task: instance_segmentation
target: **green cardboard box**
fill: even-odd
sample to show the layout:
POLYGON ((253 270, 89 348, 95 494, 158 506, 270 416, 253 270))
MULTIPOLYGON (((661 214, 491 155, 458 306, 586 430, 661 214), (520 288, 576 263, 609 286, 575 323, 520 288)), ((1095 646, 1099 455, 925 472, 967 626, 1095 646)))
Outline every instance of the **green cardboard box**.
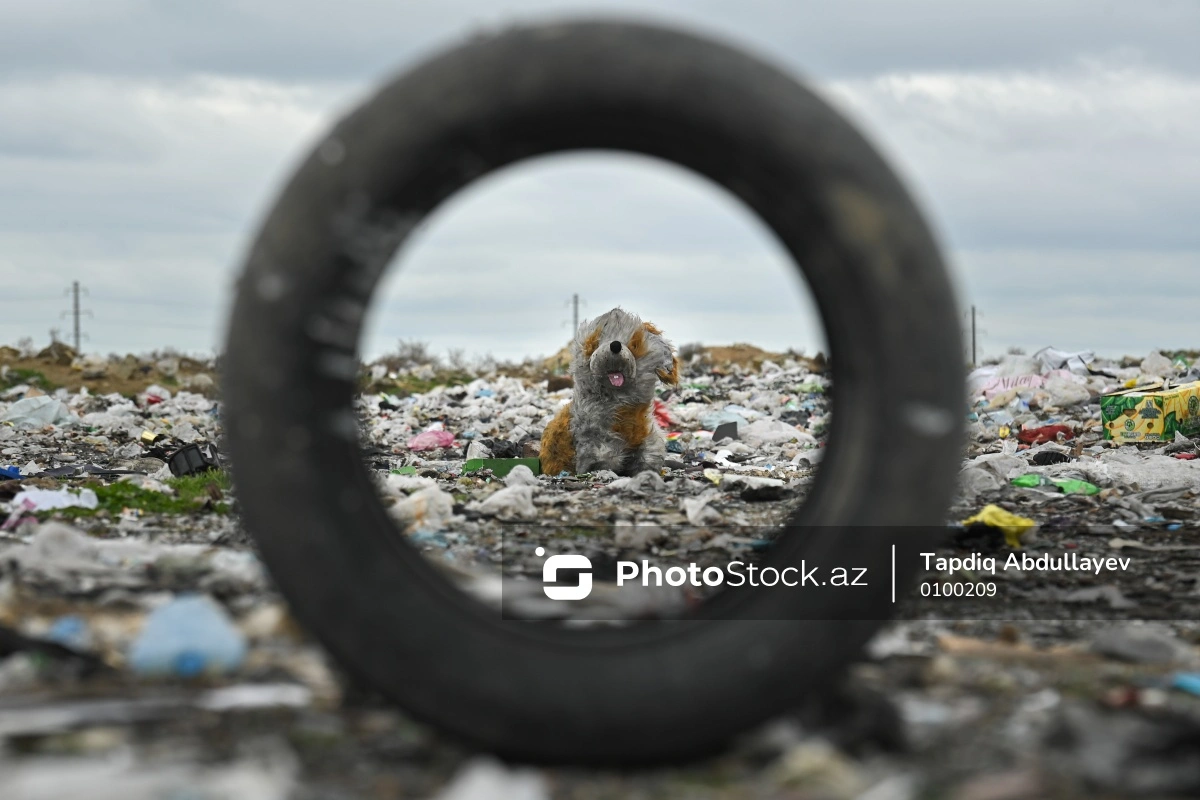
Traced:
POLYGON ((1200 434, 1200 381, 1169 387, 1162 383, 1115 392, 1102 396, 1100 402, 1105 438, 1125 442, 1150 441, 1173 441, 1177 432, 1188 436, 1200 434))

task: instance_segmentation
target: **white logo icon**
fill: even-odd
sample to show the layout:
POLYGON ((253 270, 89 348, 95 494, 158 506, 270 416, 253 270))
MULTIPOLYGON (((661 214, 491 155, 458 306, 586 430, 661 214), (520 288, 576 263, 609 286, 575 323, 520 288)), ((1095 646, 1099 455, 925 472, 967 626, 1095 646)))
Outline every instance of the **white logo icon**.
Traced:
MULTIPOLYGON (((580 572, 577 586, 567 587, 545 585, 543 589, 547 597, 554 600, 581 600, 589 595, 592 587, 591 562, 586 556, 576 554, 553 555, 545 561, 543 568, 543 583, 548 584, 556 583, 558 570, 589 570, 580 572)), ((539 547, 534 552, 539 558, 545 554, 545 548, 539 547)))

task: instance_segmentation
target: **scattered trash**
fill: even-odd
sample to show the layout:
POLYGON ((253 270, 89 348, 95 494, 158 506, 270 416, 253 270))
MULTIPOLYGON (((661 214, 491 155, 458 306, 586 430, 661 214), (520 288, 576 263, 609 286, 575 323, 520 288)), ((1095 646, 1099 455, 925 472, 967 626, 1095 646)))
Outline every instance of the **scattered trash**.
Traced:
POLYGON ((185 594, 154 610, 147 619, 144 628, 129 650, 129 664, 136 673, 147 675, 173 675, 188 678, 203 674, 229 672, 240 667, 246 653, 246 642, 223 608, 207 596, 185 594))
POLYGON ((815 436, 781 420, 757 420, 739 429, 739 436, 748 445, 752 447, 759 447, 794 442, 809 445, 816 444, 815 436))
POLYGON ((74 699, 30 708, 0 700, 0 738, 20 736, 29 737, 57 734, 65 730, 147 722, 179 716, 192 708, 210 711, 235 711, 276 708, 303 708, 311 704, 313 695, 307 687, 283 683, 233 684, 200 692, 158 693, 152 697, 120 696, 98 699, 74 699))
POLYGON ((77 507, 95 509, 98 505, 98 498, 94 490, 86 488, 75 490, 65 488, 52 490, 33 487, 26 487, 12 499, 13 508, 30 512, 77 507))
POLYGON ((690 524, 699 526, 716 524, 721 522, 723 518, 721 512, 710 505, 712 501, 718 498, 721 493, 716 489, 711 489, 697 496, 685 498, 681 504, 687 520, 690 524))
POLYGON ((197 444, 193 443, 185 446, 177 451, 168 458, 168 466, 171 473, 178 477, 196 474, 210 470, 220 468, 220 461, 215 446, 209 443, 197 444))
POLYGON ((1010 483, 1016 486, 1029 488, 1046 487, 1053 487, 1065 494, 1078 494, 1091 495, 1098 494, 1100 490, 1098 486, 1087 481, 1068 479, 1051 478, 1043 474, 1031 473, 1011 479, 1010 483))
POLYGON ((1064 593, 1061 597, 1063 603, 1090 603, 1103 601, 1107 603, 1108 607, 1115 610, 1122 610, 1136 607, 1137 603, 1130 600, 1115 585, 1105 585, 1077 589, 1064 593))
POLYGON ((1048 750, 1045 760, 1061 778, 1079 781, 1088 790, 1076 796, 1098 796, 1193 797, 1200 794, 1200 762, 1191 757, 1195 742, 1200 735, 1200 725, 1194 717, 1164 710, 1151 714, 1102 709, 1083 703, 1072 703, 1063 708, 1042 739, 1048 750))
POLYGON ((127 475, 141 475, 145 473, 132 470, 125 470, 109 469, 93 464, 84 464, 80 465, 67 465, 38 471, 33 477, 52 477, 61 478, 90 476, 88 475, 107 477, 127 475))
POLYGON ((200 696, 195 702, 196 707, 211 711, 241 710, 284 707, 303 708, 311 704, 314 695, 307 687, 284 683, 257 683, 236 685, 212 690, 200 696))
MULTIPOLYGON (((1194 706, 1198 682, 1190 628, 1161 632, 1167 647, 1128 637, 1114 645, 1091 632, 1123 625, 1083 620, 1177 616, 1192 600, 1200 478, 1195 443, 1181 433, 1158 442, 1106 441, 1099 399, 1130 382, 1145 387, 1140 357, 1121 362, 1085 354, 1004 358, 971 379, 971 423, 952 520, 969 520, 947 549, 994 550, 1012 542, 1006 529, 978 518, 990 504, 1023 523, 1015 538, 1029 556, 1133 557, 1129 572, 955 575, 963 580, 996 581, 1006 609, 1028 616, 1000 630, 969 620, 956 639, 943 638, 947 623, 925 619, 893 621, 881 634, 890 643, 847 682, 877 686, 888 698, 899 737, 916 748, 882 761, 844 749, 842 740, 816 724, 743 772, 736 752, 726 759, 756 783, 733 793, 769 796, 834 792, 823 765, 839 761, 858 777, 849 796, 910 799, 936 785, 953 797, 1010 783, 983 781, 997 752, 1054 786, 1062 775, 1081 775, 1103 787, 1149 779, 1186 787, 1186 761, 1156 745, 1187 728, 1177 720, 1131 731, 1128 720, 1194 706), (1089 740, 1124 767, 1081 766, 1081 746, 1053 752, 1042 744, 1076 697, 1106 712, 1086 724, 1109 726, 1089 740), (829 740, 835 750, 796 755, 796 746, 829 740), (1019 437, 1048 427, 1054 434, 1037 444, 1019 437)), ((0 734, 25 737, 5 758, 5 781, 28 759, 76 747, 76 737, 127 737, 130 725, 164 720, 184 733, 180 744, 209 754, 205 736, 242 748, 246 733, 234 715, 255 708, 280 709, 302 742, 308 729, 359 756, 368 782, 375 753, 418 752, 443 766, 439 745, 410 732, 402 713, 367 705, 340 706, 343 684, 322 650, 295 627, 234 520, 201 513, 169 515, 111 499, 115 493, 179 488, 165 462, 183 446, 221 441, 219 401, 189 391, 181 368, 179 382, 133 400, 100 392, 53 394, 81 424, 28 427, 0 423, 6 516, 22 491, 97 491, 103 513, 78 519, 79 528, 18 514, 0 542, 0 655, 0 734), (154 615, 188 594, 211 596, 225 622, 240 632, 244 656, 233 672, 216 666, 184 691, 139 676, 184 676, 203 660, 188 654, 158 673, 134 671, 133 650, 154 615), (77 678, 106 666, 130 670, 118 687, 77 678), (103 700, 73 699, 75 690, 104 693, 103 700)), ((802 503, 822 458, 834 391, 806 358, 771 357, 771 363, 736 369, 696 363, 654 409, 670 415, 665 469, 621 479, 612 473, 543 476, 532 444, 569 390, 550 395, 543 375, 488 374, 418 392, 388 384, 397 369, 370 370, 384 390, 354 399, 365 463, 412 544, 447 573, 513 559, 528 579, 544 561, 526 557, 511 542, 553 536, 553 551, 597 555, 591 601, 626 618, 663 613, 664 598, 629 600, 613 594, 606 553, 626 549, 630 557, 728 562, 768 553, 787 511, 802 503), (408 442, 430 432, 450 447, 410 453, 408 442), (723 427, 703 425, 708 414, 730 414, 723 427), (517 532, 501 549, 502 531, 517 532)), ((626 779, 621 792, 689 796, 696 792, 690 773, 626 779)), ((555 772, 553 792, 589 797, 570 774, 555 772)), ((538 580, 517 581, 530 609, 546 600, 538 580)), ((405 789, 420 796, 436 795, 442 773, 405 789)), ((0 416, 36 387, 32 384, 0 399, 0 416)), ((237 501, 223 471, 193 482, 220 481, 227 504, 237 501)), ((954 607, 941 598, 924 606, 934 614, 954 607)), ((414 370, 408 374, 430 387, 436 374, 414 370)), ((1173 373, 1158 378, 1188 378, 1169 352, 1173 373)), ((693 606, 696 598, 675 593, 678 608, 693 606)), ((470 771, 466 761, 444 792, 470 771)), ((844 725, 858 724, 860 713, 845 713, 844 725)), ((368 788, 394 795, 386 781, 368 788)))
POLYGON ((0 421, 8 422, 19 428, 40 428, 50 425, 63 425, 78 422, 78 418, 73 414, 65 403, 53 397, 44 395, 35 397, 26 397, 10 405, 0 421))
POLYGON ((1031 463, 1038 466, 1047 466, 1062 463, 1066 463, 1071 460, 1070 456, 1064 453, 1054 450, 1040 450, 1031 458, 1031 463))
POLYGON ((504 488, 489 496, 481 502, 474 502, 467 505, 467 509, 488 516, 494 516, 500 519, 524 519, 529 520, 537 517, 537 511, 534 506, 532 497, 533 487, 526 485, 518 485, 504 488))
POLYGON ((1073 373, 1085 375, 1089 372, 1089 366, 1095 359, 1095 353, 1090 351, 1066 352, 1052 347, 1046 347, 1032 355, 1040 363, 1043 372, 1065 369, 1073 373))
POLYGON ((802 791, 807 795, 832 798, 855 798, 861 796, 867 784, 855 764, 826 742, 818 740, 799 743, 782 756, 776 766, 778 780, 782 785, 802 791))
POLYGON ((1151 386, 1113 392, 1100 398, 1100 408, 1104 424, 1104 439, 1124 441, 1173 441, 1177 432, 1189 435, 1200 433, 1200 381, 1169 388, 1159 381, 1151 386))
POLYGON ((1013 514, 993 504, 989 504, 974 515, 962 521, 961 525, 984 525, 998 530, 1003 533, 1006 543, 1009 547, 1018 548, 1022 547, 1022 540, 1028 532, 1035 528, 1036 524, 1033 520, 1013 514))
POLYGON ((653 405, 653 414, 656 424, 661 428, 668 430, 677 424, 671 415, 666 405, 662 401, 655 399, 653 405))
POLYGON ((707 413, 699 419, 699 423, 702 428, 709 430, 714 430, 725 424, 734 424, 735 428, 739 429, 749 424, 741 415, 727 410, 707 413))
POLYGON ((455 438, 453 433, 443 430, 429 430, 419 434, 408 441, 409 449, 415 451, 423 451, 449 447, 453 446, 455 438))
POLYGON ((1175 375, 1175 368, 1173 363, 1159 352, 1156 351, 1151 353, 1140 363, 1139 367, 1143 375, 1162 378, 1175 375))
POLYGON ((84 674, 109 671, 109 666, 93 654, 85 651, 92 641, 85 622, 73 615, 56 620, 45 638, 29 636, 0 624, 0 695, 4 693, 6 680, 15 683, 17 688, 28 688, 29 678, 37 678, 29 672, 37 667, 37 663, 46 659, 68 662, 80 666, 84 674), (21 656, 36 660, 31 661, 21 656))
POLYGON ((737 440, 738 436, 737 423, 733 422, 727 422, 720 425, 713 431, 712 436, 714 442, 729 439, 737 440))
POLYGON ((1185 647, 1174 634, 1165 628, 1146 626, 1123 625, 1114 627, 1101 627, 1094 632, 1091 642, 1091 649, 1095 652, 1115 659, 1134 663, 1157 664, 1177 663, 1187 655, 1185 647))
POLYGON ((471 760, 461 768, 446 787, 435 796, 434 800, 534 800, 549 800, 550 795, 546 780, 536 771, 529 768, 511 768, 494 759, 483 757, 478 757, 471 760))
POLYGON ((537 473, 533 471, 529 465, 522 463, 518 463, 510 468, 504 476, 504 482, 506 486, 517 486, 522 485, 535 486, 540 485, 536 477, 537 473))
POLYGON ((632 477, 624 477, 613 480, 608 486, 612 490, 620 490, 642 494, 662 492, 666 487, 665 482, 657 473, 650 471, 643 471, 632 477))
POLYGON ((1027 444, 1034 445, 1061 440, 1069 440, 1074 438, 1074 432, 1069 426, 1058 424, 1019 430, 1016 440, 1027 444))
POLYGON ((1190 673, 1176 673, 1171 680, 1171 687, 1196 696, 1200 696, 1200 673, 1188 672, 1190 673))
POLYGON ((86 620, 77 615, 66 615, 55 620, 50 629, 45 636, 46 640, 58 643, 78 651, 85 651, 91 647, 91 639, 86 620))
POLYGON ((767 501, 775 501, 783 498, 786 493, 784 481, 778 479, 741 475, 731 475, 722 479, 722 488, 726 490, 740 490, 741 499, 752 502, 767 501))
POLYGON ((494 476, 502 477, 518 466, 523 466, 530 470, 534 475, 541 475, 540 460, 535 458, 491 458, 489 459, 474 459, 466 461, 463 465, 461 470, 464 474, 481 470, 491 470, 494 476))
POLYGON ((467 446, 464 456, 467 461, 474 461, 493 458, 494 454, 493 451, 481 442, 472 441, 467 446))
POLYGON ((418 528, 435 531, 441 529, 450 519, 453 513, 453 497, 435 485, 422 488, 391 506, 389 514, 406 530, 414 530, 418 528))

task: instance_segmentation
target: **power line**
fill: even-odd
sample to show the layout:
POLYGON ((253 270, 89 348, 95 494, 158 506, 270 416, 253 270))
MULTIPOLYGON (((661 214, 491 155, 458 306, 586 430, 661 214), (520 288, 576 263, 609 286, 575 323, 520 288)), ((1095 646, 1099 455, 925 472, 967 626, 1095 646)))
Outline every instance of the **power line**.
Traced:
MULTIPOLYGON (((81 353, 81 338, 89 338, 81 333, 80 318, 82 314, 86 314, 90 317, 95 318, 90 310, 81 310, 80 305, 80 295, 81 287, 79 281, 73 281, 71 289, 67 289, 66 293, 71 295, 73 300, 71 312, 64 311, 59 317, 65 317, 69 312, 73 317, 73 345, 76 353, 81 353)), ((83 289, 85 293, 88 291, 83 289)))
POLYGON ((978 326, 976 318, 986 316, 978 310, 976 305, 972 304, 969 311, 964 316, 969 317, 969 320, 964 319, 964 324, 969 323, 970 329, 970 361, 972 368, 978 367, 978 344, 979 336, 988 332, 978 326))
POLYGON ((976 315, 976 305, 971 305, 971 336, 972 358, 972 367, 977 366, 977 338, 976 315))
MULTIPOLYGON (((571 334, 572 338, 578 330, 579 324, 579 315, 580 299, 578 293, 572 294, 572 300, 568 302, 573 306, 573 314, 571 334)), ((586 301, 583 302, 586 306, 586 301)))

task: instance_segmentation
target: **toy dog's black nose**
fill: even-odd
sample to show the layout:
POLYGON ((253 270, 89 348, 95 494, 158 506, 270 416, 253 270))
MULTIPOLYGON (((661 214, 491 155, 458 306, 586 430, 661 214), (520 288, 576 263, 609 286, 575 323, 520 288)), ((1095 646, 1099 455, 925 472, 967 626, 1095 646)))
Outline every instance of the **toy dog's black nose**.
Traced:
POLYGON ((613 341, 610 345, 610 351, 614 354, 620 353, 622 345, 619 341, 613 341))

